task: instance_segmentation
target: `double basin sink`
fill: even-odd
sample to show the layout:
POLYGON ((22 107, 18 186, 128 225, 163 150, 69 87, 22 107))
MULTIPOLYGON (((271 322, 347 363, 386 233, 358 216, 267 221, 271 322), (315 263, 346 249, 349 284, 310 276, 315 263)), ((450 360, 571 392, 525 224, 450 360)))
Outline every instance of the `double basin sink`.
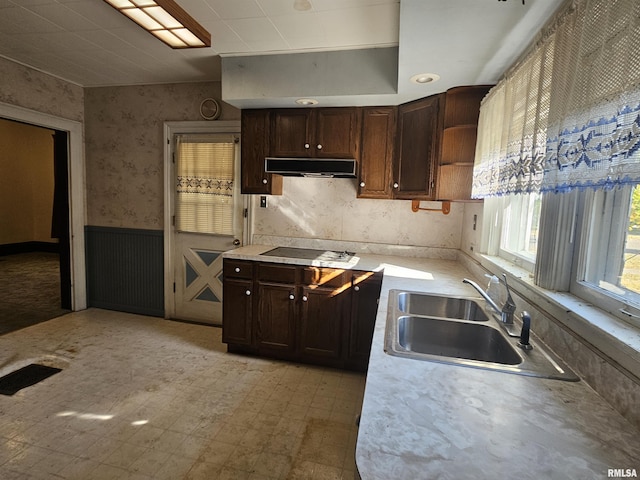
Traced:
POLYGON ((571 381, 580 380, 561 359, 534 340, 530 342, 532 349, 523 349, 518 346, 519 338, 512 337, 502 328, 497 315, 487 308, 484 300, 478 298, 431 294, 420 292, 390 290, 388 312, 385 336, 385 352, 392 355, 421 360, 453 364, 515 374, 571 381))

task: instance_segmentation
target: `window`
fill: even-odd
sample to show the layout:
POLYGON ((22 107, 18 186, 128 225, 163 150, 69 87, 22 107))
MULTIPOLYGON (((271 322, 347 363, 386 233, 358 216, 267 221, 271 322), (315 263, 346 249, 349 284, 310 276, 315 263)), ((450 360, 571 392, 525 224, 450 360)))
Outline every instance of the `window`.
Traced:
POLYGON ((510 195, 504 199, 504 210, 500 246, 500 256, 507 258, 514 263, 523 265, 532 271, 535 261, 538 243, 538 232, 540 219, 541 195, 536 194, 520 195, 510 195))
POLYGON ((232 135, 177 135, 176 170, 176 229, 185 232, 233 235, 234 217, 233 188, 234 184, 234 164, 237 153, 237 141, 232 135))
POLYGON ((484 200, 484 213, 483 234, 481 250, 490 255, 501 257, 532 272, 534 271, 538 248, 540 220, 542 205, 542 196, 538 194, 513 194, 500 197, 489 197, 484 200))
POLYGON ((582 241, 576 254, 577 281, 573 284, 571 290, 586 300, 597 303, 609 312, 619 316, 636 317, 640 307, 640 186, 636 185, 606 190, 585 191, 584 198, 585 207, 582 216, 582 241))

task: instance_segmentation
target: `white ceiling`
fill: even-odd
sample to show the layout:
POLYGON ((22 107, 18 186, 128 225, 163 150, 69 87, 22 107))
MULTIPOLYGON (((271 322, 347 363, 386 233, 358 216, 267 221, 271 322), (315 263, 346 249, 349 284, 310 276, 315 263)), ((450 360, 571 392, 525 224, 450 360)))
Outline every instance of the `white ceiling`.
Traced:
POLYGON ((398 46, 398 90, 406 95, 423 96, 424 90, 405 81, 409 76, 426 71, 439 74, 443 79, 432 87, 442 91, 454 85, 493 83, 518 56, 563 0, 518 0, 310 0, 312 10, 296 11, 293 0, 176 0, 179 4, 212 34, 212 48, 173 51, 101 0, 0 0, 0 55, 85 87, 221 80, 220 56, 254 55, 374 48, 398 46))

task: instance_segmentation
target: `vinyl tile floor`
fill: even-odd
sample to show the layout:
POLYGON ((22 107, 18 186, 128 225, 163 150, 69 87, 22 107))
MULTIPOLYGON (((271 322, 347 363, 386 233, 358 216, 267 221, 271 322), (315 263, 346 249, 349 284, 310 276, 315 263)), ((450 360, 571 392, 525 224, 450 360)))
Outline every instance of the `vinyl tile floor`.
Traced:
POLYGON ((4 480, 67 479, 90 480, 265 479, 354 479, 355 469, 356 419, 361 408, 365 378, 363 374, 226 353, 219 328, 90 308, 0 336, 0 376, 33 362, 63 368, 61 372, 11 396, 0 395, 0 477, 4 480))

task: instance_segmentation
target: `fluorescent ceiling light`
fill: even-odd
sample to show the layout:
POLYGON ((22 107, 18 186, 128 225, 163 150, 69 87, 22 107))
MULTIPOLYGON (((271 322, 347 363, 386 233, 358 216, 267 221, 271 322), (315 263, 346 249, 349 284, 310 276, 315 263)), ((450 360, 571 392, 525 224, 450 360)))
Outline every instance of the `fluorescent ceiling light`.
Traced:
POLYGON ((209 32, 205 29, 173 0, 103 0, 172 48, 195 48, 211 46, 211 37, 209 32))

